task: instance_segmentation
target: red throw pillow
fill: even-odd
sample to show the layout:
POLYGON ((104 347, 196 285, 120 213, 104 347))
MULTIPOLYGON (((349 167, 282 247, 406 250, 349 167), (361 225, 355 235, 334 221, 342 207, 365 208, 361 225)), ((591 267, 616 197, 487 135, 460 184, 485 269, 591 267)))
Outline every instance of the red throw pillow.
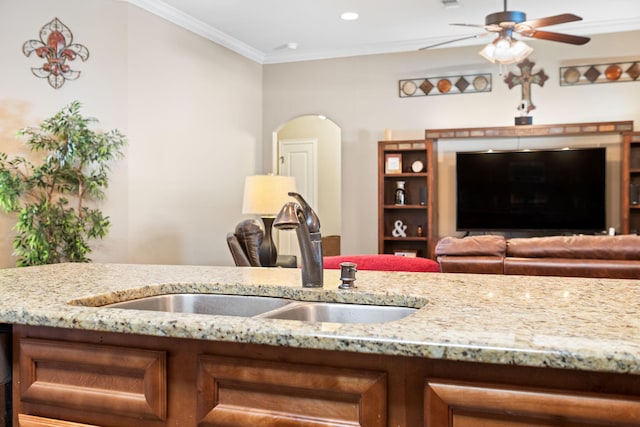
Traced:
POLYGON ((374 255, 352 255, 328 256, 323 258, 323 265, 325 269, 340 269, 340 263, 345 262, 352 262, 357 264, 357 270, 399 271, 412 272, 440 272, 439 264, 435 261, 428 258, 399 256, 386 254, 374 255))

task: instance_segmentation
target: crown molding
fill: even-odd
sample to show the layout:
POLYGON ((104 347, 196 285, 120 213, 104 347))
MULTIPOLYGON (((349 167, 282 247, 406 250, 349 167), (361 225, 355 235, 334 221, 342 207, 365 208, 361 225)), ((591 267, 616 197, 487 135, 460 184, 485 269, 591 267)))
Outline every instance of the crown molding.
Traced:
POLYGON ((264 62, 265 57, 264 53, 250 46, 203 22, 172 7, 161 1, 153 0, 127 0, 127 2, 138 7, 192 32, 229 49, 260 64, 264 62))

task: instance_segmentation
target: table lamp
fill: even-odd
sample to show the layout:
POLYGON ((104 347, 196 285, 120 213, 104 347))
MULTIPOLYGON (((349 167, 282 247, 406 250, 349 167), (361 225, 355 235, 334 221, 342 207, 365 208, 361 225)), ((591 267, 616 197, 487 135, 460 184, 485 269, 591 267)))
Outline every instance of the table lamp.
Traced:
POLYGON ((291 200, 288 193, 296 190, 295 181, 295 177, 268 174, 270 175, 261 175, 247 176, 245 179, 242 213, 260 216, 263 222, 265 231, 263 240, 259 249, 259 255, 261 266, 275 266, 277 257, 277 250, 272 238, 272 225, 276 216, 284 204, 291 200))

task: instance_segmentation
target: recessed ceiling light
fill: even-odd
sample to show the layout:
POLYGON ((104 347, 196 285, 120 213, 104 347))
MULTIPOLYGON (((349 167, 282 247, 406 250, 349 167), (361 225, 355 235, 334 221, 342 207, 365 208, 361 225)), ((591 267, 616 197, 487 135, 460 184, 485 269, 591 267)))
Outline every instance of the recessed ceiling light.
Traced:
POLYGON ((348 21, 356 20, 359 18, 359 14, 355 12, 346 12, 341 14, 341 19, 348 21))
POLYGON ((294 42, 289 42, 285 44, 286 48, 292 50, 296 50, 298 47, 298 43, 294 42))

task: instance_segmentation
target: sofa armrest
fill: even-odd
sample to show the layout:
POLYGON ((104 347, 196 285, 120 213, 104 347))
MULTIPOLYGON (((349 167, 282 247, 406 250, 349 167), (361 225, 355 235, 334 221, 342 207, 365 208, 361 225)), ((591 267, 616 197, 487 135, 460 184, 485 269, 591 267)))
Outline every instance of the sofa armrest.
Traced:
POLYGON ((435 252, 437 257, 444 256, 493 256, 504 257, 506 250, 506 241, 504 237, 499 235, 483 235, 479 236, 470 236, 462 238, 450 237, 445 237, 439 240, 436 246, 435 252))

